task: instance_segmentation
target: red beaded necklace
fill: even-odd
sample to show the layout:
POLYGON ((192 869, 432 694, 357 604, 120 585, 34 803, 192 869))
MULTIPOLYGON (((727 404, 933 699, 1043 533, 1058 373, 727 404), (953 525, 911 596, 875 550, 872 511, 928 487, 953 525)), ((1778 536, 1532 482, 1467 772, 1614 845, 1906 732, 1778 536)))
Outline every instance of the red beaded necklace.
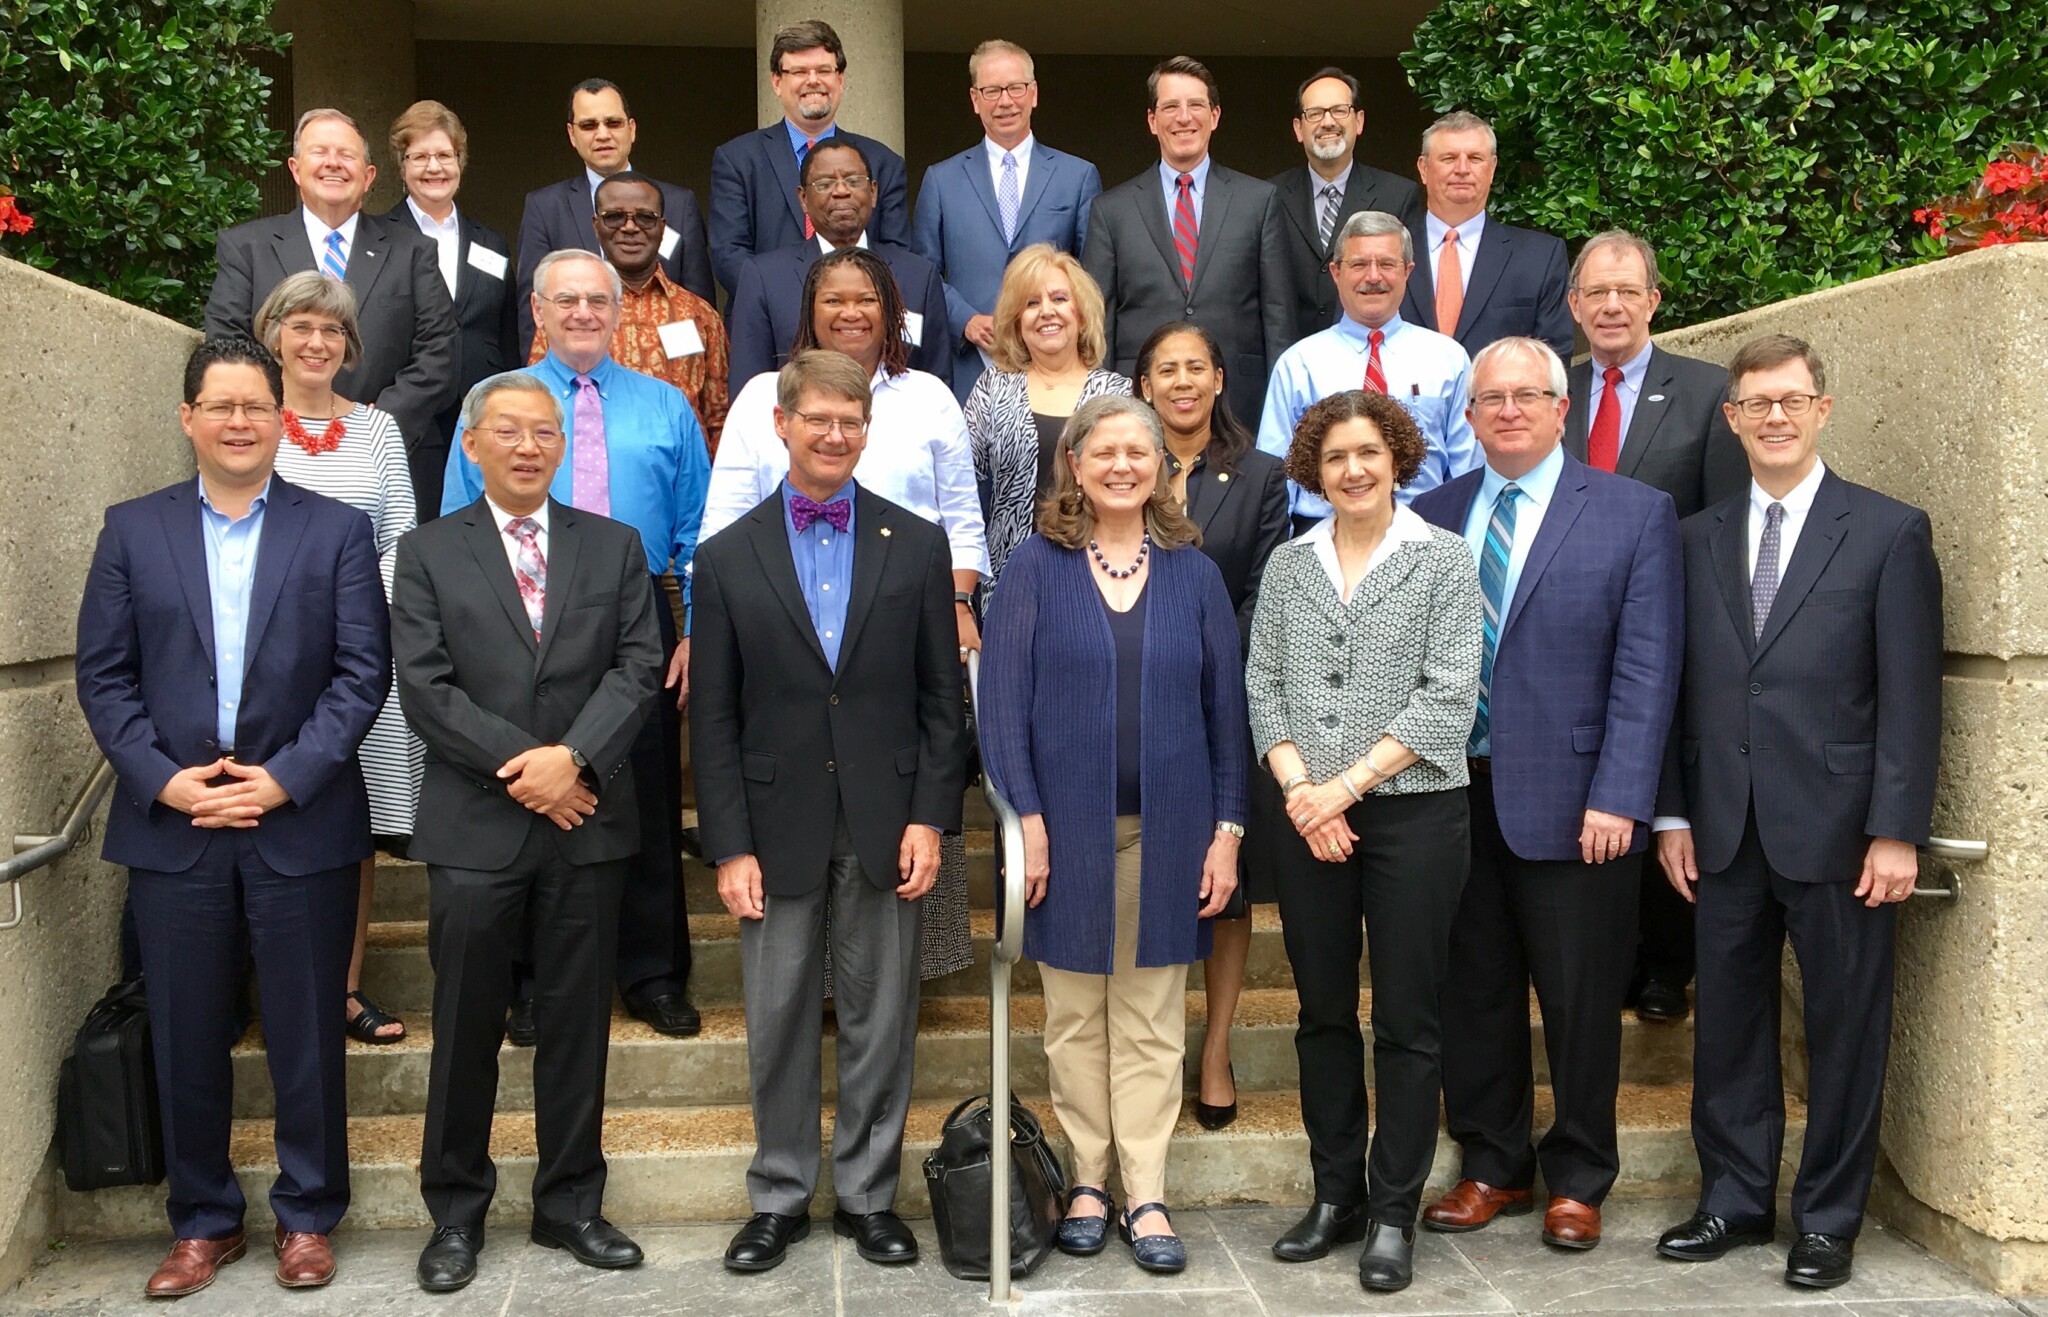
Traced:
POLYGON ((285 435, 310 455, 315 455, 335 450, 346 435, 346 427, 343 419, 339 417, 332 419, 319 437, 315 438, 307 431, 297 415, 288 407, 281 412, 285 435))

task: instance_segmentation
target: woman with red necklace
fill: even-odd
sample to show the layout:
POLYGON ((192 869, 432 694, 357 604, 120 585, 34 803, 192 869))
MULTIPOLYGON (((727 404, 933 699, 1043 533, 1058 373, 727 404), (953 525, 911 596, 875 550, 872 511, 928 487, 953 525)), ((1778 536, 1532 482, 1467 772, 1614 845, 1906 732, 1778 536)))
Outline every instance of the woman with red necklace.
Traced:
MULTIPOLYGON (((254 333, 281 360, 284 381, 283 440, 279 447, 275 469, 287 482, 362 509, 372 522, 388 601, 397 539, 416 525, 417 513, 403 435, 391 415, 336 395, 333 385, 338 372, 354 364, 362 352, 354 295, 342 282, 309 271, 289 276, 279 283, 258 311, 254 333)), ((394 688, 358 753, 379 849, 402 851, 410 836, 423 767, 423 749, 405 723, 394 688)), ((347 979, 346 1019, 349 1036, 371 1044, 394 1044, 405 1037, 405 1023, 374 1005, 359 988, 374 882, 374 858, 363 860, 354 947, 347 979)))

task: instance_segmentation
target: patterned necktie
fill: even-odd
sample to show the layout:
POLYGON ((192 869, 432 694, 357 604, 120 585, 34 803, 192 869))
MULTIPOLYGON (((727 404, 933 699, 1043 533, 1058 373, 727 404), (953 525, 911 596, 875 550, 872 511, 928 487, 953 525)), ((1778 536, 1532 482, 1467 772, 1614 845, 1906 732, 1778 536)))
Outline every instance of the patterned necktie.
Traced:
MULTIPOLYGON (((797 173, 801 181, 803 166, 811 150, 816 144, 815 140, 807 139, 796 148, 797 173)), ((815 227, 809 214, 806 210, 803 215, 804 237, 807 241, 815 237, 815 227)))
POLYGON ((606 516, 610 516, 608 451, 601 399, 596 385, 589 376, 575 376, 575 389, 571 505, 579 509, 606 516))
POLYGON ((1454 337, 1462 307, 1464 284, 1456 229, 1447 229, 1441 248, 1436 289, 1437 323, 1438 332, 1454 337))
POLYGON ((1191 286, 1198 249, 1198 228, 1193 206, 1192 175, 1182 172, 1177 178, 1177 191, 1174 216, 1174 241, 1179 257, 1184 284, 1191 286))
POLYGON ((1388 392, 1379 349, 1385 338, 1383 331, 1375 329, 1369 333, 1369 356, 1365 374, 1365 390, 1384 395, 1388 392))
POLYGON ((1766 511, 1766 525, 1761 537, 1751 584, 1753 639, 1761 640, 1780 582, 1781 530, 1785 509, 1781 502, 1772 502, 1766 511))
POLYGON ((514 518, 506 524, 505 532, 515 537, 519 545, 514 574, 536 641, 541 638, 545 599, 547 566, 539 545, 540 525, 533 518, 523 516, 514 518))
POLYGON ((1327 255, 1336 226, 1341 198, 1339 191, 1334 184, 1326 184, 1319 193, 1320 203, 1318 224, 1321 249, 1327 255))
POLYGON ((1511 482, 1503 487, 1495 501, 1486 531, 1479 566, 1479 574, 1483 598, 1482 638, 1483 644, 1476 718, 1470 741, 1471 748, 1487 747, 1490 735, 1490 689, 1499 635, 1509 601, 1506 594, 1506 582, 1513 544, 1516 518, 1515 501, 1520 492, 1518 485, 1511 482))
POLYGON ((1014 243, 1017 230, 1021 197, 1015 152, 1005 151, 1001 163, 1001 175, 998 186, 998 200, 1001 222, 1006 244, 1014 243))
POLYGON ((789 513, 793 527, 799 533, 806 532, 815 521, 822 520, 842 534, 846 532, 850 516, 850 500, 841 497, 822 504, 793 491, 789 494, 789 513))
POLYGON ((1619 367, 1606 367, 1604 374, 1605 384, 1589 434, 1588 443, 1588 464, 1610 473, 1616 470, 1620 441, 1620 403, 1617 391, 1624 374, 1619 367))
POLYGON ((341 233, 337 230, 331 232, 326 239, 320 263, 323 273, 338 281, 345 280, 347 260, 341 233))

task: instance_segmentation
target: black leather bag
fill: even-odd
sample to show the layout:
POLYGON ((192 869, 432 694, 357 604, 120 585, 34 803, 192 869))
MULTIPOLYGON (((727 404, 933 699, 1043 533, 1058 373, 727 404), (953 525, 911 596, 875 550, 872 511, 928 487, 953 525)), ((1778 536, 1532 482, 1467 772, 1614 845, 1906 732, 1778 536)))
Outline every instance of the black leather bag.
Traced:
MULTIPOLYGON (((958 1279, 986 1281, 990 1273, 990 1161, 992 1142, 992 1108, 988 1094, 962 1101, 944 1120, 939 1146, 923 1162, 943 1264, 958 1279)), ((1028 1277, 1053 1250, 1058 1224, 1065 1211, 1066 1176, 1034 1113, 1013 1097, 1010 1125, 1010 1198, 1011 1278, 1028 1277)))
POLYGON ((58 1135, 67 1187, 75 1191, 163 1182, 166 1174, 160 1108, 146 997, 141 979, 115 984, 92 1009, 77 1034, 72 1054, 60 1064, 58 1105, 58 1135))

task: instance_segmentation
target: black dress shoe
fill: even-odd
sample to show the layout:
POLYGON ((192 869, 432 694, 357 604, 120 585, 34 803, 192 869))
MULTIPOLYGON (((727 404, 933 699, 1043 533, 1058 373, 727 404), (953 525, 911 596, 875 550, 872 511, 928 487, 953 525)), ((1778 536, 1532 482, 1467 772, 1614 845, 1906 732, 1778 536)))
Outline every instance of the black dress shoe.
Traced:
POLYGON ((881 1211, 864 1214, 856 1214, 837 1208, 833 1216, 836 1234, 855 1240, 857 1253, 865 1260, 884 1265, 906 1264, 917 1261, 918 1249, 912 1231, 891 1211, 881 1211))
POLYGON ((644 1255, 638 1245, 600 1215, 569 1223, 550 1223, 535 1218, 529 1234, 533 1242, 548 1248, 565 1249, 582 1264, 603 1269, 620 1269, 640 1265, 644 1255))
POLYGON ((483 1247, 484 1235, 482 1228, 448 1227, 437 1227, 419 1259, 416 1273, 420 1288, 430 1292, 448 1292, 461 1289, 471 1282, 476 1275, 478 1255, 483 1247))
POLYGON ((1201 1127, 1213 1131, 1224 1129, 1233 1123, 1238 1113, 1238 1104, 1235 1097, 1236 1084, 1233 1063, 1230 1067, 1230 1078, 1234 1096, 1230 1103, 1222 1105, 1211 1105, 1200 1100, 1199 1087, 1194 1105, 1195 1118, 1201 1127))
POLYGON ((1717 1260, 1734 1247, 1751 1244, 1770 1244, 1774 1236, 1774 1220, 1768 1217, 1759 1223, 1737 1224, 1708 1213, 1696 1212, 1689 1220, 1666 1231, 1660 1237, 1655 1250, 1663 1257, 1691 1262, 1717 1260))
POLYGON ((1415 1231, 1413 1227, 1402 1228, 1375 1221, 1370 1223, 1359 1265, 1360 1284, 1369 1291, 1391 1292, 1407 1288, 1412 1283, 1415 1231))
POLYGON ((1788 1255, 1785 1279, 1790 1284, 1811 1288, 1833 1288, 1851 1280, 1854 1239, 1815 1233, 1801 1234, 1788 1255))
POLYGON ((528 998, 515 1002, 507 1018, 506 1038, 516 1047, 530 1048, 536 1045, 537 1035, 532 998, 528 998))
POLYGON ((792 1216, 761 1212, 756 1214, 735 1234, 724 1255, 724 1265, 730 1270, 746 1272, 766 1271, 782 1263, 789 1244, 805 1239, 810 1231, 811 1223, 807 1215, 792 1216))
POLYGON ((694 1037, 701 1031, 701 1017, 697 1008, 682 993, 666 993, 638 1002, 630 1001, 626 1003, 629 1012, 657 1032, 670 1037, 694 1037))
POLYGON ((1364 1237, 1370 1223, 1362 1207, 1315 1202, 1301 1219, 1272 1245, 1272 1254, 1283 1262, 1307 1262, 1325 1257, 1334 1244, 1356 1242, 1364 1237))
POLYGON ((703 854, 700 827, 692 826, 679 829, 679 843, 683 852, 694 858, 703 859, 703 854))
POLYGON ((1690 1004, 1684 987, 1652 979, 1645 984, 1634 1007, 1640 1020, 1656 1022, 1671 1022, 1683 1020, 1689 1012, 1690 1004))

